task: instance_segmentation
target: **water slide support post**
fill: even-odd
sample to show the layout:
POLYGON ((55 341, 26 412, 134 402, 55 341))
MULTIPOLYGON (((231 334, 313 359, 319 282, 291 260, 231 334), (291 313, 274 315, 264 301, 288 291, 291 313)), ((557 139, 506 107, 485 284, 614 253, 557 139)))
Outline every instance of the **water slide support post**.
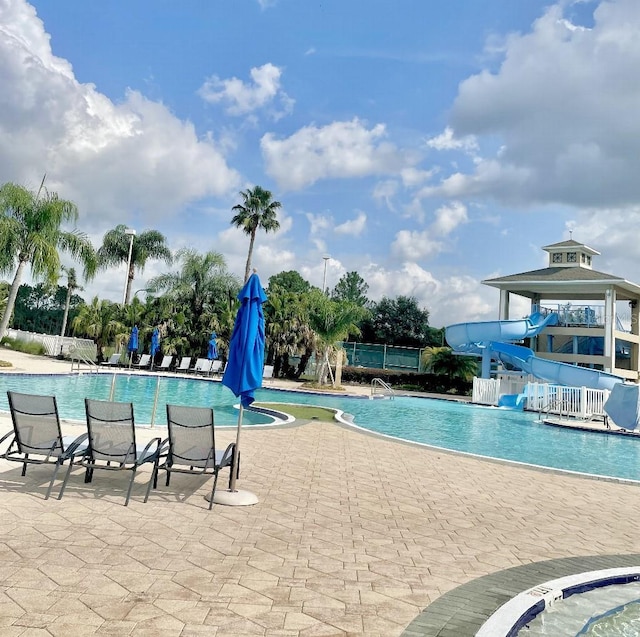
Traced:
POLYGON ((491 366, 491 352, 488 347, 484 347, 482 351, 482 364, 481 377, 485 379, 490 378, 491 366))

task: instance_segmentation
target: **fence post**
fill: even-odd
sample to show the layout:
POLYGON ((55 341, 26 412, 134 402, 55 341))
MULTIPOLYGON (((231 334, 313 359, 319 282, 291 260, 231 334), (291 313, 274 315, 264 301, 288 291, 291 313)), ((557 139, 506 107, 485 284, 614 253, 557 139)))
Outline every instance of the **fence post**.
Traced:
POLYGON ((587 389, 584 385, 580 389, 580 412, 581 418, 586 419, 587 415, 587 389))
POLYGON ((385 342, 383 352, 383 369, 387 370, 386 369, 386 364, 387 350, 387 346, 385 342))

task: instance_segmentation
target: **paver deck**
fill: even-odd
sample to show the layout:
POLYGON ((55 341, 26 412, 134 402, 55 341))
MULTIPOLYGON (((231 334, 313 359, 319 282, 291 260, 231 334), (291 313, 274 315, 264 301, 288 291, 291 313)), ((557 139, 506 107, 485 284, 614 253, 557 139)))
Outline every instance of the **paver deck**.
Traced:
MULTIPOLYGON (((147 504, 141 503, 148 469, 141 469, 129 507, 123 505, 127 476, 96 472, 93 483, 85 485, 82 471, 74 471, 62 501, 43 499, 51 469, 32 465, 23 478, 18 464, 0 462, 0 635, 115 635, 184 637, 261 635, 274 637, 339 636, 397 637, 432 601, 461 584, 502 569, 555 558, 640 552, 638 485, 599 481, 475 459, 384 439, 333 423, 316 422, 292 428, 244 429, 242 438, 243 472, 238 486, 260 497, 256 506, 207 508, 208 480, 176 474, 167 488, 162 480, 147 504)), ((230 442, 235 431, 219 429, 218 444, 230 442)), ((10 428, 7 416, 0 417, 0 431, 10 428)))

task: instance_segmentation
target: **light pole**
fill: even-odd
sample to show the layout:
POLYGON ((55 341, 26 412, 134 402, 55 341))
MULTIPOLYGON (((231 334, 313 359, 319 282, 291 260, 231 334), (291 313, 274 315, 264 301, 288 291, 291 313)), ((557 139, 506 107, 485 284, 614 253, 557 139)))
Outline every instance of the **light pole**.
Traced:
POLYGON ((327 263, 331 256, 327 255, 323 255, 324 264, 323 285, 322 290, 324 295, 325 293, 326 295, 326 283, 327 267, 327 263))
POLYGON ((127 292, 129 280, 129 271, 131 266, 131 262, 133 245, 134 238, 136 234, 136 229, 126 228, 125 227, 124 234, 130 236, 130 241, 129 248, 127 264, 125 278, 125 283, 123 295, 123 305, 125 305, 127 300, 127 292))

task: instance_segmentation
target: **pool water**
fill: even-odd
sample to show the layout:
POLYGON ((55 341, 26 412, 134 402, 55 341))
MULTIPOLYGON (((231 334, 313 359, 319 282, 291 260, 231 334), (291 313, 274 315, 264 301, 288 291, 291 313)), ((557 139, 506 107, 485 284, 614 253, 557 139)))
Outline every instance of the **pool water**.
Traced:
MULTIPOLYGON (((538 423, 536 414, 434 399, 398 396, 393 400, 359 398, 261 388, 256 391, 256 401, 317 405, 337 409, 352 415, 355 424, 371 431, 447 449, 570 471, 635 480, 640 480, 640 437, 618 436, 551 427, 538 423)), ((114 400, 134 402, 136 423, 166 425, 165 402, 215 407, 216 426, 234 426, 237 422, 237 400, 230 390, 218 383, 205 380, 125 374, 37 375, 0 374, 0 410, 8 410, 6 390, 56 395, 61 418, 84 420, 84 396, 108 400, 113 376, 116 378, 114 400), (152 422, 152 410, 156 389, 159 390, 158 407, 152 422)), ((243 422, 248 425, 272 422, 270 418, 245 410, 243 422)))
POLYGON ((554 604, 540 614, 524 628, 518 630, 517 637, 540 637, 544 636, 563 637, 637 637, 640 633, 640 582, 607 586, 571 596, 554 604))

